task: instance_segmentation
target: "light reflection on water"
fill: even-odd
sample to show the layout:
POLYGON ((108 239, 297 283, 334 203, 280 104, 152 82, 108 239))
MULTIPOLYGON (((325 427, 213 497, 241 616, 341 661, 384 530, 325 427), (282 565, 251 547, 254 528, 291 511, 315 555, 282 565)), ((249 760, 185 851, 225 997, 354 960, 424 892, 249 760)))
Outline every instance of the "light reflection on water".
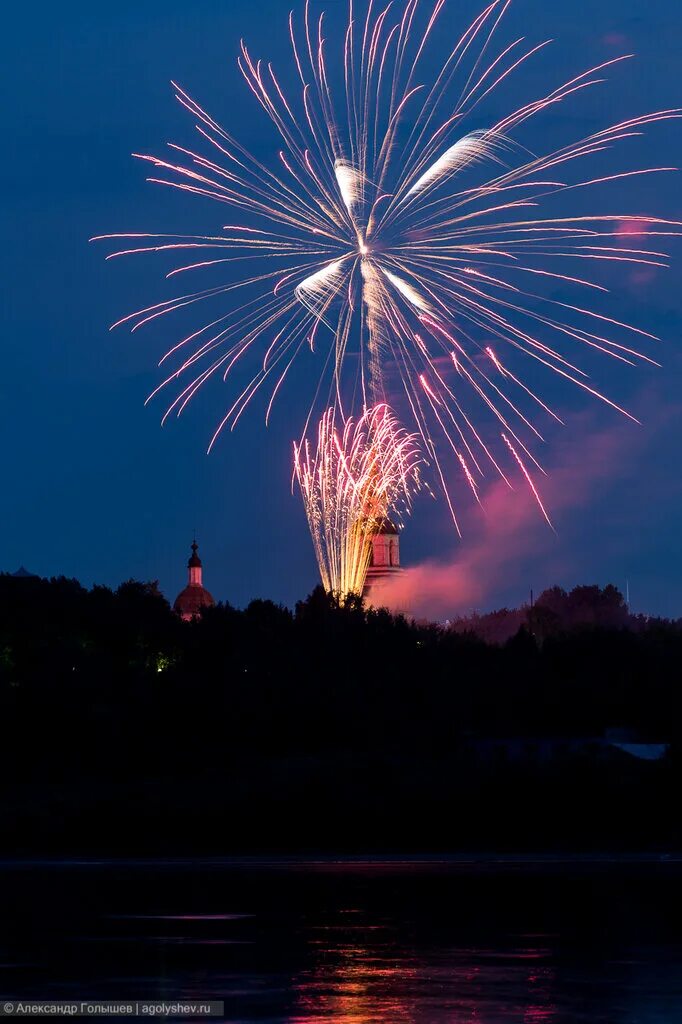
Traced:
POLYGON ((341 864, 193 862, 156 864, 0 865, 0 998, 223 999, 229 1024, 501 1024, 671 1024, 682 1022, 682 865, 628 862, 618 863, 467 864, 452 862, 341 864))
POLYGON ((465 951, 462 958, 446 955, 440 964, 431 957, 427 963, 385 963, 368 955, 366 950, 357 947, 351 954, 341 953, 339 965, 331 969, 322 968, 299 980, 294 987, 298 997, 298 1012, 293 1012, 290 1021, 307 1022, 322 1018, 352 1024, 368 1021, 487 1021, 500 1020, 553 1021, 557 1017, 552 995, 554 973, 550 967, 531 972, 512 968, 482 968, 475 963, 476 951, 465 951))
POLYGON ((535 1022, 556 1020, 556 1011, 551 995, 556 973, 545 961, 549 956, 549 950, 521 948, 501 954, 489 949, 455 948, 429 951, 428 955, 377 955, 377 950, 365 945, 334 945, 321 948, 319 964, 293 981, 297 1007, 289 1019, 300 1024, 326 1018, 346 1024, 363 1024, 367 1022, 464 1022, 504 1020, 535 1022))

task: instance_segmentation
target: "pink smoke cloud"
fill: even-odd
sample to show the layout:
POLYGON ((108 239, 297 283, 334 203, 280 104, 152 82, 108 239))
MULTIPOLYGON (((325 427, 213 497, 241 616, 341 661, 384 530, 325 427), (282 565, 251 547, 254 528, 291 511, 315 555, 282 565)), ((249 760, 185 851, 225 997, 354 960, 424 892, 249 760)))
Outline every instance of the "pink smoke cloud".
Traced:
POLYGON ((513 475, 513 491, 499 478, 480 494, 484 513, 468 525, 453 561, 445 563, 432 561, 407 569, 400 577, 385 584, 376 598, 376 603, 416 617, 440 620, 481 607, 497 588, 518 578, 520 565, 530 556, 541 564, 551 562, 555 571, 559 560, 568 563, 570 556, 561 542, 561 522, 586 505, 593 490, 613 477, 619 465, 624 467, 645 445, 652 430, 620 422, 608 429, 595 432, 590 429, 589 417, 585 417, 577 431, 572 431, 573 442, 560 447, 554 464, 545 477, 535 470, 534 479, 557 530, 556 534, 548 527, 525 481, 513 475))
POLYGON ((625 33, 618 31, 612 31, 607 33, 603 37, 604 44, 610 47, 614 47, 626 51, 631 45, 630 39, 625 33))
POLYGON ((620 237, 628 238, 634 236, 642 236, 646 235, 650 232, 651 228, 650 224, 646 221, 638 218, 630 218, 632 219, 622 220, 618 223, 616 230, 616 234, 620 237))
MULTIPOLYGON (((642 239, 651 232, 651 225, 645 221, 635 217, 620 222, 616 228, 616 234, 620 242, 626 245, 636 244, 638 239, 642 239)), ((631 269, 628 276, 629 284, 638 289, 647 288, 657 277, 656 267, 642 265, 631 269)))

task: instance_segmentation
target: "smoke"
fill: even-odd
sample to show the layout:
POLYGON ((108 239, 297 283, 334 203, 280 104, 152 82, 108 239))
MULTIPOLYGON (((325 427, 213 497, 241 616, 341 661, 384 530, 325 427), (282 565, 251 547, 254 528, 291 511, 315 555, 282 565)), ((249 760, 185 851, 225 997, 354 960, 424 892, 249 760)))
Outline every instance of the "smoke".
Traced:
MULTIPOLYGON (((443 619, 479 608, 499 589, 519 581, 521 567, 530 557, 542 567, 542 573, 567 571, 574 560, 571 551, 576 542, 575 531, 563 529, 574 514, 579 524, 590 497, 613 482, 619 467, 631 462, 653 431, 621 422, 607 430, 594 431, 587 415, 581 420, 578 430, 571 430, 572 440, 555 448, 555 461, 545 477, 536 472, 536 482, 558 532, 549 529, 524 480, 513 477, 513 491, 500 478, 481 493, 483 512, 469 522, 454 559, 446 563, 431 561, 409 568, 398 578, 387 582, 377 596, 377 603, 418 618, 443 619)), ((609 526, 605 521, 604 530, 607 536, 609 526)))

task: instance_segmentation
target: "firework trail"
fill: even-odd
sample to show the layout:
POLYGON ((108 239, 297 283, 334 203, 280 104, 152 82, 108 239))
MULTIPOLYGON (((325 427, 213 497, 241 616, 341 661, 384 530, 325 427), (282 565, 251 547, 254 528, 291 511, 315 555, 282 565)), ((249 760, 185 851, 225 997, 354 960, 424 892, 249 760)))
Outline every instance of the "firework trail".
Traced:
POLYGON ((336 408, 330 407, 319 422, 317 444, 314 450, 308 440, 294 447, 295 473, 302 495, 323 585, 343 603, 349 595, 361 595, 370 560, 372 539, 384 524, 391 509, 394 514, 409 508, 413 494, 419 489, 421 458, 415 437, 402 428, 386 405, 380 404, 366 411, 356 420, 349 418, 342 425, 336 408))
POLYGON ((486 116, 486 99, 508 87, 548 44, 500 40, 510 0, 493 0, 473 19, 444 59, 438 57, 445 0, 397 0, 384 6, 350 0, 345 32, 328 43, 324 14, 313 19, 307 2, 299 20, 290 15, 291 65, 281 74, 242 45, 238 68, 279 137, 278 155, 269 166, 246 149, 178 85, 175 96, 195 121, 199 148, 171 145, 169 157, 139 156, 154 168, 149 180, 238 209, 239 219, 211 235, 106 235, 127 243, 108 257, 151 252, 181 257, 167 277, 212 273, 215 284, 154 303, 117 321, 134 330, 184 310, 211 309, 160 360, 171 368, 151 397, 170 388, 174 393, 164 417, 181 413, 211 378, 240 381, 208 448, 226 427, 232 429, 258 393, 266 394, 266 422, 293 364, 307 359, 319 367, 319 383, 302 431, 304 437, 315 407, 336 406, 342 419, 383 402, 394 383, 404 392, 404 406, 457 526, 450 465, 476 498, 485 471, 521 474, 545 512, 528 466, 542 470, 530 447, 542 439, 543 421, 560 418, 527 378, 553 374, 633 418, 591 381, 584 357, 593 354, 623 364, 651 363, 652 334, 612 316, 604 302, 607 289, 592 277, 603 267, 666 266, 659 238, 678 233, 679 223, 617 208, 568 215, 562 199, 588 197, 609 184, 674 170, 665 166, 614 167, 606 153, 642 134, 644 127, 682 116, 677 108, 632 116, 549 152, 532 153, 523 141, 529 124, 539 122, 533 137, 556 109, 597 87, 625 55, 579 72, 501 117, 486 116), (634 219, 647 239, 625 241, 621 231, 634 219), (564 302, 543 291, 558 284, 578 297, 564 302))

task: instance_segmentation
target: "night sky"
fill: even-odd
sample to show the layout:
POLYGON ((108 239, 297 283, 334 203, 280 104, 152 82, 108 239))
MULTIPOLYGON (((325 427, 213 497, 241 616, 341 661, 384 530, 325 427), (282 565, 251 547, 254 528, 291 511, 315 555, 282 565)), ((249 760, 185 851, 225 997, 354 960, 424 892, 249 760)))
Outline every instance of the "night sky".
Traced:
MULTIPOLYGON (((290 494, 290 447, 307 408, 307 381, 294 375, 267 431, 258 407, 206 457, 206 444, 226 407, 228 390, 213 389, 183 417, 160 429, 163 404, 142 405, 159 378, 156 362, 176 332, 109 332, 107 326, 124 314, 176 293, 154 257, 104 262, 105 250, 88 243, 89 236, 107 231, 216 232, 229 208, 145 184, 145 167, 130 156, 133 151, 161 153, 165 141, 192 142, 192 120, 174 100, 168 80, 175 78, 251 149, 274 159, 279 141, 236 69, 239 39, 286 68, 288 3, 278 0, 127 0, 53 4, 40 0, 4 11, 3 79, 5 156, 0 167, 3 203, 3 370, 0 385, 3 496, 0 535, 0 569, 13 571, 21 564, 40 575, 66 575, 114 586, 125 578, 156 579, 171 600, 183 583, 194 528, 205 564, 205 583, 215 596, 240 606, 259 595, 290 604, 310 591, 318 576, 300 500, 290 494)), ((674 269, 650 275, 625 270, 615 287, 611 309, 660 335, 662 371, 647 367, 610 374, 608 391, 645 421, 639 428, 565 387, 551 395, 567 423, 542 456, 553 477, 542 484, 558 530, 554 537, 540 516, 489 492, 486 517, 472 510, 464 514, 465 538, 458 543, 444 506, 424 496, 401 538, 403 562, 414 565, 429 560, 454 568, 433 570, 443 588, 457 579, 457 566, 467 563, 468 587, 453 596, 452 609, 516 603, 552 584, 630 582, 633 610, 682 616, 682 477, 678 453, 682 427, 680 324, 682 243, 673 243, 674 269)), ((566 143, 626 115, 682 104, 679 57, 682 38, 682 7, 677 0, 517 0, 504 37, 556 38, 551 54, 528 70, 539 91, 610 56, 635 51, 638 59, 610 72, 610 83, 557 114, 553 126, 566 143)), ((629 184, 627 210, 682 219, 679 174, 629 184)), ((648 128, 646 149, 623 150, 617 166, 682 165, 682 122, 648 128)), ((455 36, 478 4, 455 0, 442 25, 455 36)), ((510 110, 518 97, 499 95, 499 112, 510 110)), ((466 488, 455 492, 464 509, 472 505, 466 488)))

